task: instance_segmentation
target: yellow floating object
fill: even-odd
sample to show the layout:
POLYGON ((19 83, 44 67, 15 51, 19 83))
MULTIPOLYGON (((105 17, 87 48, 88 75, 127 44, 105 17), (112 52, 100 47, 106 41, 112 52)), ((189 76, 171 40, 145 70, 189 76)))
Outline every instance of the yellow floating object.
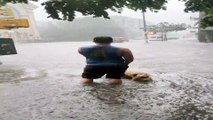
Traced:
POLYGON ((130 79, 134 81, 145 82, 151 81, 152 79, 150 74, 142 72, 128 71, 126 71, 125 74, 126 75, 122 78, 129 79, 130 79))

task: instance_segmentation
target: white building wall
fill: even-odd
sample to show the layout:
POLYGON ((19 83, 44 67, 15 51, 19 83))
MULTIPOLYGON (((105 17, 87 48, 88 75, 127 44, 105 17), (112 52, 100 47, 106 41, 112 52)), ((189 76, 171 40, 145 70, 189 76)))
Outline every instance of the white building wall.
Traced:
POLYGON ((24 28, 12 29, 11 32, 13 37, 15 41, 20 42, 34 41, 41 40, 41 38, 39 32, 37 28, 37 26, 34 16, 33 10, 34 10, 38 7, 36 6, 35 5, 30 3, 28 4, 19 3, 17 4, 8 3, 5 7, 8 8, 12 9, 12 10, 14 14, 15 18, 24 18, 28 19, 30 28, 24 28))

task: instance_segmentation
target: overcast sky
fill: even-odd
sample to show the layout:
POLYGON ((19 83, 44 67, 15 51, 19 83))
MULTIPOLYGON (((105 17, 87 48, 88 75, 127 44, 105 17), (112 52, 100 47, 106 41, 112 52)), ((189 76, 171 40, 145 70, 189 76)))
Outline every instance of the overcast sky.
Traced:
MULTIPOLYGON (((166 11, 162 10, 156 13, 148 11, 145 15, 146 16, 146 20, 153 23, 165 22, 174 23, 185 23, 189 24, 190 22, 190 16, 193 14, 189 13, 185 13, 184 11, 185 5, 184 7, 184 2, 181 2, 177 0, 169 0, 169 1, 166 5, 167 9, 166 11)), ((136 18, 142 18, 142 13, 140 11, 136 12, 132 10, 126 9, 120 14, 111 12, 110 11, 110 15, 118 15, 131 17, 136 18)), ((41 7, 40 7, 33 12, 35 12, 35 16, 36 20, 47 20, 47 18, 44 9, 41 7)), ((39 5, 37 2, 36 5, 39 5)))

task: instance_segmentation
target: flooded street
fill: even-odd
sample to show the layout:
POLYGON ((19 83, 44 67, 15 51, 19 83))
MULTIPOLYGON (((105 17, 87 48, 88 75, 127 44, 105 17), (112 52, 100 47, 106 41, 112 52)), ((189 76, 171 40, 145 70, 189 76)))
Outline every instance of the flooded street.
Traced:
POLYGON ((81 85, 79 81, 81 77, 81 73, 85 64, 85 58, 77 53, 78 47, 91 44, 91 42, 69 42, 47 43, 36 43, 16 44, 18 55, 0 56, 0 61, 4 64, 0 64, 0 120, 213 120, 213 114, 213 43, 200 43, 196 40, 176 40, 164 42, 156 41, 152 41, 148 44, 138 40, 121 43, 114 43, 115 46, 127 47, 131 49, 135 58, 134 62, 131 63, 128 70, 146 72, 152 75, 153 81, 146 83, 140 83, 124 79, 122 85, 112 86, 114 85, 108 85, 107 81, 103 78, 95 80, 95 83, 91 85, 81 85))

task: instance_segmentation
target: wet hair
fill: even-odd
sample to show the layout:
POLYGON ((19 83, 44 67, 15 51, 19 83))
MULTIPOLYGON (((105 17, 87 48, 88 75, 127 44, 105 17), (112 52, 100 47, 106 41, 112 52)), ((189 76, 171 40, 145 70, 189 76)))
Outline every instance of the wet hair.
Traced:
POLYGON ((98 36, 94 38, 93 41, 93 42, 98 43, 112 43, 113 42, 113 38, 108 36, 98 36))

